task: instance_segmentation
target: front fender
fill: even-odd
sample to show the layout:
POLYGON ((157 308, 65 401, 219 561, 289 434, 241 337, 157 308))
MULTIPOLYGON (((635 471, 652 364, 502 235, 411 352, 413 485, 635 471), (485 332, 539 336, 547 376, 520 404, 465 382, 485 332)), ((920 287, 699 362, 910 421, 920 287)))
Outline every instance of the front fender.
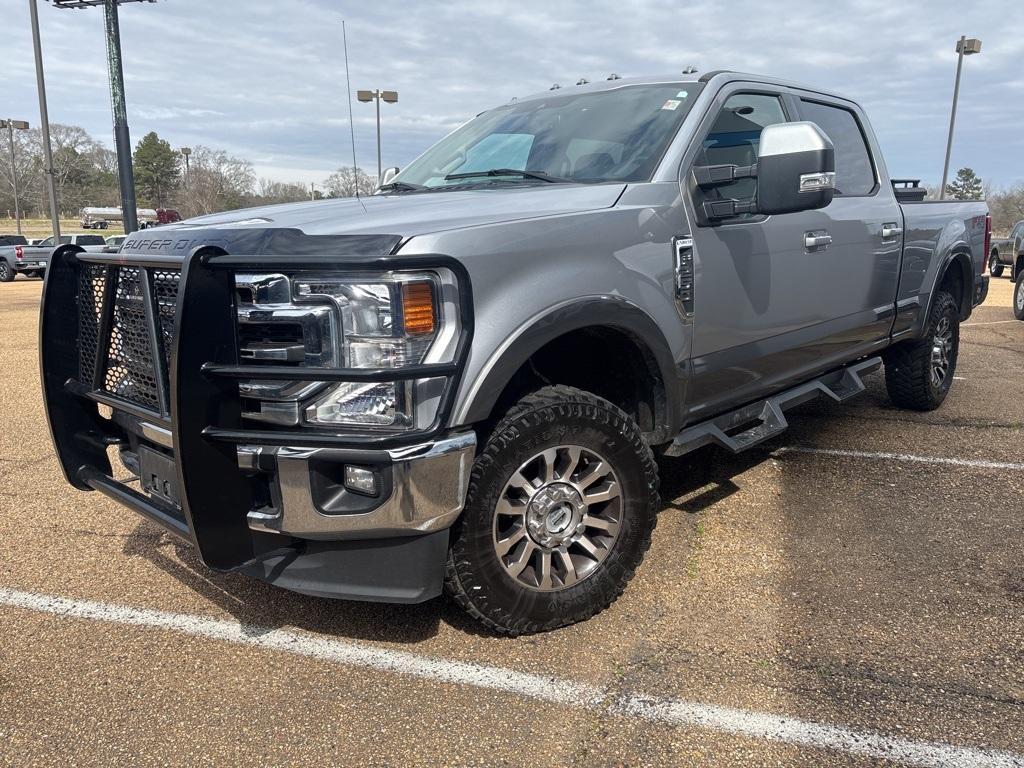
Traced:
POLYGON ((532 355, 550 342, 567 333, 590 327, 605 327, 622 331, 632 338, 645 353, 650 369, 641 375, 658 376, 664 389, 664 405, 658 427, 670 428, 679 424, 678 405, 682 400, 685 377, 674 361, 668 341, 655 321, 635 304, 619 296, 605 295, 575 298, 546 309, 517 328, 491 355, 473 380, 465 382, 454 410, 453 424, 469 424, 488 419, 501 394, 514 375, 532 355))

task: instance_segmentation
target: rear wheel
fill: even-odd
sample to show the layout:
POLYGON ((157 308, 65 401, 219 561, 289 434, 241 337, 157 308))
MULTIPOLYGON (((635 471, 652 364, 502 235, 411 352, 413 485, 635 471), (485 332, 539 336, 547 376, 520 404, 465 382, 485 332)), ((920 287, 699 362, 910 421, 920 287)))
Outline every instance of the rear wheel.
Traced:
POLYGON ((586 619, 604 609, 620 595, 649 547, 658 505, 656 464, 636 422, 616 406, 585 391, 554 385, 522 398, 495 428, 474 465, 465 510, 453 530, 446 576, 446 590, 463 609, 495 632, 516 635, 551 629, 586 619))
POLYGON ((958 357, 959 343, 959 309, 952 295, 941 290, 936 296, 930 313, 925 335, 922 339, 899 343, 887 351, 885 359, 886 384, 889 395, 894 404, 902 408, 924 411, 936 409, 944 400, 952 383, 958 357))
POLYGON ((15 278, 15 273, 12 267, 4 260, 0 260, 0 282, 5 283, 10 282, 15 278))
POLYGON ((1022 269, 1017 276, 1015 285, 1014 298, 1014 314, 1017 319, 1024 321, 1024 269, 1022 269))
POLYGON ((992 277, 999 277, 1003 274, 1004 267, 998 258, 998 254, 994 252, 990 257, 989 266, 989 270, 992 277))

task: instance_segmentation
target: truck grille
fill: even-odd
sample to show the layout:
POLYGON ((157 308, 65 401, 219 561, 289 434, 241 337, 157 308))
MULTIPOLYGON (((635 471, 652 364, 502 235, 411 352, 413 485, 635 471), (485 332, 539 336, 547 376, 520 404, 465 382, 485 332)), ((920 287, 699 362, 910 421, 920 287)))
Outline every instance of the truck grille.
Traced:
POLYGON ((168 391, 169 360, 176 313, 180 272, 124 266, 82 265, 78 295, 79 331, 79 375, 82 382, 116 397, 158 413, 165 411, 169 404, 161 402, 157 376, 162 376, 163 391, 168 391), (108 334, 102 334, 104 299, 113 302, 108 334), (156 334, 151 332, 144 292, 148 280, 151 292, 149 299, 156 328, 156 334), (96 365, 98 348, 102 368, 97 376, 96 365), (155 363, 158 355, 162 360, 159 375, 155 363), (154 336, 160 349, 152 348, 154 336))

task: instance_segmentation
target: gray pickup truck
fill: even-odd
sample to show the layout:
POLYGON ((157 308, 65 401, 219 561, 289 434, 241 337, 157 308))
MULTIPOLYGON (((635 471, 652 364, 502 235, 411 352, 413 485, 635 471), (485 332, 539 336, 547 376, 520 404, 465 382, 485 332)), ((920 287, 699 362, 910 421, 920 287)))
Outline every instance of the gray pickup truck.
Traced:
MULTIPOLYGON (((14 244, 0 245, 0 282, 11 282, 19 272, 29 277, 44 277, 50 256, 57 246, 52 235, 33 246, 26 243, 25 239, 18 236, 21 242, 14 244)), ((74 245, 80 247, 85 251, 99 251, 106 245, 102 236, 87 234, 60 235, 60 245, 74 245)))
POLYGON ((993 237, 989 248, 989 264, 990 274, 994 277, 1000 277, 1006 268, 1010 269, 1009 279, 1015 280, 1018 275, 1024 272, 1024 220, 1015 223, 1006 238, 993 237))
POLYGON ((1010 270, 1009 275, 1010 279, 1015 282, 1013 296, 1013 308, 1016 319, 1024 320, 1024 220, 1015 223, 1006 238, 993 238, 989 248, 989 264, 990 272, 993 277, 1000 277, 1006 268, 1010 270))
POLYGON ((23 259, 24 248, 28 246, 28 242, 24 236, 18 235, 0 235, 0 282, 11 282, 20 271, 28 276, 42 276, 45 269, 45 262, 42 269, 38 269, 40 265, 36 261, 28 262, 23 259))
POLYGON ((412 603, 447 594, 492 631, 515 634, 554 628, 593 616, 621 594, 650 544, 659 506, 656 454, 678 455, 712 443, 739 452, 784 430, 786 408, 821 394, 841 402, 863 390, 862 376, 883 366, 890 399, 900 408, 938 408, 954 383, 960 326, 986 294, 989 221, 985 202, 899 202, 867 119, 858 104, 842 96, 771 78, 720 71, 704 75, 623 79, 547 91, 484 112, 436 144, 370 197, 291 204, 202 217, 128 237, 116 255, 62 247, 52 257, 41 315, 41 367, 52 436, 67 480, 80 490, 98 490, 194 545, 207 567, 240 572, 305 594, 412 603), (113 447, 126 469, 113 470, 107 454, 113 447))

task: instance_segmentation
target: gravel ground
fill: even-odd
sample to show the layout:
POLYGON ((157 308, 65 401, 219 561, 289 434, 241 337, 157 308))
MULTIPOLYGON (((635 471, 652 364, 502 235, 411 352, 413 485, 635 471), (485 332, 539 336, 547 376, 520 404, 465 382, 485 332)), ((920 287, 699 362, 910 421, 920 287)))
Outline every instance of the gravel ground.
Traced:
MULTIPOLYGON (((893 410, 879 374, 869 378, 869 393, 842 406, 819 401, 791 412, 791 430, 768 445, 737 458, 712 449, 662 464, 665 505, 651 551, 625 595, 598 618, 557 632, 511 640, 485 635, 442 600, 410 607, 334 602, 287 593, 244 578, 205 571, 191 550, 98 494, 80 494, 65 483, 54 459, 39 394, 36 334, 40 282, 21 279, 0 288, 0 504, 6 524, 0 546, 0 588, 226 620, 429 658, 483 664, 596 686, 610 698, 630 694, 719 705, 907 738, 1024 752, 1024 473, 1016 470, 786 451, 796 446, 1024 464, 1024 323, 1012 322, 1010 281, 994 279, 989 300, 963 329, 959 379, 944 407, 928 415, 893 410)), ((884 760, 648 720, 602 708, 575 706, 156 628, 85 620, 0 604, 0 765, 244 764, 677 766, 682 765, 885 765, 884 760)))

